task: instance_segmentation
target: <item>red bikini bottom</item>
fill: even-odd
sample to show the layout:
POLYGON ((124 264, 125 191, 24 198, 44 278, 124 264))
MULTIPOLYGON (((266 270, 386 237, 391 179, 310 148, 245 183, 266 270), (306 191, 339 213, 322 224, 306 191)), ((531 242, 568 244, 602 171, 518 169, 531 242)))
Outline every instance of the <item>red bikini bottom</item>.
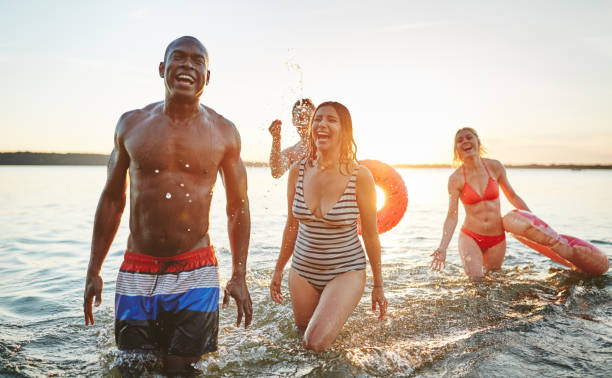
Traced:
POLYGON ((500 243, 505 240, 505 232, 499 235, 483 235, 475 233, 469 230, 462 226, 461 232, 470 237, 474 240, 483 252, 487 249, 496 245, 500 243))

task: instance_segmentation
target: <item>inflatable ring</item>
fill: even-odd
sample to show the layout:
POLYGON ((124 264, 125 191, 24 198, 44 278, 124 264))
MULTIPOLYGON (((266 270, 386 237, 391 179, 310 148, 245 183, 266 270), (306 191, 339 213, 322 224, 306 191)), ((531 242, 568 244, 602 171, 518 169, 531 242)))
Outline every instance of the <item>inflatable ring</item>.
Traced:
MULTIPOLYGON (((405 213, 408 203, 407 190, 403 180, 397 171, 392 167, 378 160, 362 160, 358 162, 367 168, 371 173, 373 177, 375 185, 381 188, 385 194, 385 202, 383 206, 377 213, 377 225, 378 233, 381 234, 391 229, 399 223, 405 213)), ((359 218, 358 222, 359 230, 359 234, 361 234, 361 223, 359 218)))
POLYGON ((520 242, 555 261, 572 269, 594 276, 602 275, 609 269, 609 261, 606 254, 588 242, 572 236, 559 234, 537 216, 527 211, 514 209, 503 217, 504 229, 509 232, 520 242))

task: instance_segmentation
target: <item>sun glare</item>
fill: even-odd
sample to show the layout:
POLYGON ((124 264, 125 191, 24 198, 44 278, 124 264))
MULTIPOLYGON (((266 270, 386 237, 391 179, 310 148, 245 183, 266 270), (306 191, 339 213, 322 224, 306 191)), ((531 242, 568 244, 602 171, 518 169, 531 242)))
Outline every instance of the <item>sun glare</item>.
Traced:
POLYGON ((379 210, 384 206, 385 200, 385 194, 383 190, 380 187, 376 186, 377 202, 377 210, 379 210))

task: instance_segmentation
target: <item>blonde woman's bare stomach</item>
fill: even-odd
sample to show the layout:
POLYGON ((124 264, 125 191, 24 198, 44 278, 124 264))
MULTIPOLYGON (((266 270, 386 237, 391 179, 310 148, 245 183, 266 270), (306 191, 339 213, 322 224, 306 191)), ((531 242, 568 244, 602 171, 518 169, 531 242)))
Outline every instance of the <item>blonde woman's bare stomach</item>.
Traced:
POLYGON ((475 214, 470 214, 470 212, 466 211, 466 216, 463 223, 463 227, 473 232, 484 235, 498 235, 503 233, 504 231, 501 214, 499 210, 491 210, 487 211, 480 211, 475 214))

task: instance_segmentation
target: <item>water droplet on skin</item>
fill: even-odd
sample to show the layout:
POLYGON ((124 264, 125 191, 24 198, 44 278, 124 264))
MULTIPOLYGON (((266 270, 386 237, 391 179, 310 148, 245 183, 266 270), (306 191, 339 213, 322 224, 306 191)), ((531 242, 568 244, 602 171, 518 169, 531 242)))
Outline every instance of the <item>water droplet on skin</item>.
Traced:
POLYGON ((189 232, 192 230, 189 228, 186 230, 189 232))
POLYGON ((190 197, 190 193, 186 193, 186 197, 190 197))
POLYGON ((180 183, 180 187, 184 187, 185 186, 184 183, 180 183))
POLYGON ((156 170, 153 172, 158 173, 160 172, 159 169, 154 169, 156 170))
POLYGON ((173 196, 169 193, 165 193, 167 194, 165 195, 166 199, 169 199, 173 196))
POLYGON ((191 166, 189 164, 185 164, 185 167, 188 168, 191 166))

